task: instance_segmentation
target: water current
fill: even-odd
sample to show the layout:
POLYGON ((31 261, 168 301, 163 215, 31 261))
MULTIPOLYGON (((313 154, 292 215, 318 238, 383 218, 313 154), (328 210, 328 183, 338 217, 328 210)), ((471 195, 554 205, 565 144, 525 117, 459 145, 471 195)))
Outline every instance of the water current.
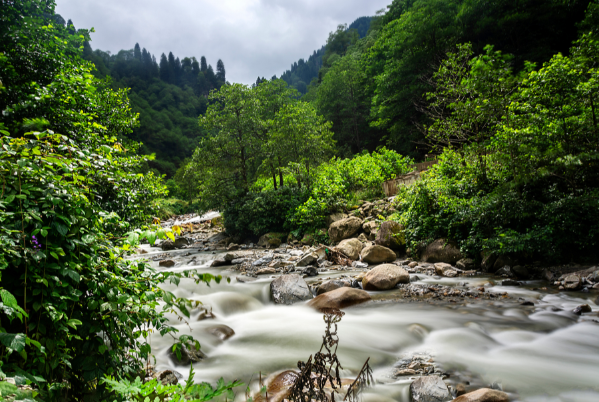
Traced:
MULTIPOLYGON (((338 356, 343 368, 342 377, 354 378, 368 357, 377 384, 363 394, 363 401, 410 401, 409 386, 414 377, 392 377, 399 360, 417 354, 429 355, 450 375, 448 381, 469 381, 471 385, 500 387, 515 400, 534 402, 599 402, 599 307, 595 302, 599 293, 562 292, 533 290, 544 284, 530 281, 523 287, 498 287, 489 291, 508 292, 510 298, 488 301, 465 300, 457 303, 408 302, 397 298, 397 291, 370 292, 374 301, 345 309, 345 315, 338 326, 339 342, 338 356), (570 311, 585 302, 594 312, 578 317, 570 311), (524 300, 535 302, 533 306, 521 306, 524 300)), ((239 379, 256 387, 257 377, 288 369, 296 369, 298 360, 304 361, 320 347, 325 327, 322 314, 302 304, 289 306, 275 305, 270 298, 270 275, 249 283, 236 282, 237 272, 223 268, 209 268, 210 262, 219 255, 191 250, 171 251, 169 257, 178 262, 173 268, 160 268, 157 262, 150 262, 157 269, 183 270, 190 269, 231 277, 231 282, 213 283, 209 286, 184 279, 179 285, 163 285, 177 296, 202 302, 202 308, 195 309, 187 323, 181 321, 174 314, 169 316, 170 323, 183 334, 192 334, 200 343, 208 358, 194 364, 195 380, 215 383, 221 376, 228 380, 239 379), (235 335, 224 341, 206 332, 207 328, 219 324, 227 325, 235 331, 235 335), (204 308, 211 308, 215 319, 197 320, 204 308)), ((168 356, 168 349, 173 343, 173 338, 154 335, 151 340, 157 370, 171 369, 187 377, 190 368, 175 364, 168 356)), ((436 278, 418 273, 419 283, 474 287, 489 283, 489 277, 436 278)), ((309 280, 338 277, 349 272, 329 271, 309 280)), ((146 247, 147 257, 163 252, 159 249, 146 247)), ((236 400, 244 400, 244 387, 238 390, 236 400)))

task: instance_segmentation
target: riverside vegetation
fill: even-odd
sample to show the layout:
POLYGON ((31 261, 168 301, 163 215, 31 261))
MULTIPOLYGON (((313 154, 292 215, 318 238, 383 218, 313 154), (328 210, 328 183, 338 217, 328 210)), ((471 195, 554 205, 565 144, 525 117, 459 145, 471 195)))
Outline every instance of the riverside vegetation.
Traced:
MULTIPOLYGON (((415 260, 440 238, 469 259, 468 266, 484 266, 490 256, 522 262, 596 261, 599 256, 599 111, 599 5, 595 2, 550 3, 548 20, 563 21, 569 48, 553 33, 525 48, 508 46, 472 23, 486 2, 394 1, 386 14, 373 19, 369 33, 362 38, 342 28, 330 36, 321 72, 302 97, 283 80, 264 80, 251 87, 224 83, 224 64, 220 81, 215 80, 200 119, 202 137, 190 160, 180 166, 169 185, 171 192, 192 201, 197 211, 220 210, 231 242, 279 241, 331 244, 343 239, 324 229, 340 214, 345 220, 366 212, 377 225, 395 228, 386 240, 415 260), (375 213, 370 202, 383 196, 381 183, 409 171, 421 152, 412 145, 420 140, 437 153, 438 162, 412 187, 402 188, 392 204, 375 213), (416 74, 420 65, 435 64, 434 70, 416 74)), ((169 323, 167 313, 186 319, 197 305, 163 288, 190 279, 198 283, 221 282, 221 276, 187 270, 181 272, 151 268, 151 263, 125 258, 142 241, 181 237, 180 227, 163 230, 155 219, 158 204, 169 192, 162 177, 147 168, 152 159, 135 139, 140 117, 132 110, 125 89, 114 89, 85 57, 90 32, 61 24, 54 12, 54 1, 1 1, 0 51, 0 173, 2 180, 0 219, 0 377, 13 380, 0 382, 0 393, 14 399, 81 400, 89 396, 127 400, 178 398, 205 400, 226 394, 240 382, 193 385, 193 369, 185 386, 165 385, 154 379, 142 384, 153 351, 148 340, 155 333, 172 338, 174 354, 201 346, 191 335, 177 335, 178 329, 169 323)), ((345 259, 350 252, 325 248, 325 261, 345 259)), ((417 296, 428 288, 408 285, 404 291, 417 296)), ((448 267, 416 266, 410 268, 425 270, 457 271, 448 267)), ((559 282, 568 287, 571 281, 564 276, 559 282)), ((157 171, 175 170, 168 163, 157 171)), ((463 291, 458 297, 475 297, 463 291)))

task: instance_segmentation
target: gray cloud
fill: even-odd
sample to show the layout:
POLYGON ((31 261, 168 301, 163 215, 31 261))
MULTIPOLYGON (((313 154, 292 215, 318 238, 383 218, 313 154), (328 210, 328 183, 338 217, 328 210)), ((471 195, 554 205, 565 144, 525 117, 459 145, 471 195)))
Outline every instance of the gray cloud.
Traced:
POLYGON ((77 28, 95 28, 96 32, 92 34, 92 48, 108 50, 114 53, 122 49, 131 49, 136 42, 159 58, 160 54, 171 51, 180 58, 188 56, 205 56, 214 68, 219 58, 224 60, 228 81, 248 84, 254 82, 258 76, 270 78, 274 73, 278 76, 300 58, 306 58, 325 43, 329 33, 342 23, 350 23, 358 17, 374 15, 376 11, 386 7, 392 0, 220 0, 216 1, 194 0, 57 0, 57 11, 65 20, 72 19, 77 28))

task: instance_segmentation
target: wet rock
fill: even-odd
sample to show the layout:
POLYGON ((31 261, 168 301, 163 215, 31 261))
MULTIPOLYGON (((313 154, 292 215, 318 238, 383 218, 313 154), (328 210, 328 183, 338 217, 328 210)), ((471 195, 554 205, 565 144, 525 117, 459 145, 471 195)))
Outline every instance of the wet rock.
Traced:
POLYGON ((534 302, 530 301, 524 301, 524 302, 520 304, 523 306, 534 306, 534 302))
POLYGON ((183 237, 179 237, 175 240, 174 244, 175 248, 179 249, 187 246, 191 243, 187 238, 183 237))
POLYGON ((369 271, 362 279, 362 287, 366 290, 387 290, 392 289, 399 283, 409 283, 409 273, 404 269, 399 266, 392 264, 382 264, 369 271))
POLYGON ((223 259, 229 263, 231 263, 234 259, 235 261, 236 255, 234 253, 226 253, 223 258, 223 259))
POLYGON ((159 266, 164 267, 171 267, 175 265, 175 263, 174 261, 169 259, 170 260, 163 260, 159 262, 159 266))
POLYGON ((239 250, 239 245, 235 243, 231 243, 227 248, 228 251, 234 251, 239 250))
POLYGON ((270 285, 271 294, 275 303, 278 304, 283 304, 290 305, 297 302, 312 299, 312 294, 303 278, 296 274, 287 274, 279 277, 272 281, 270 285))
POLYGON ((343 240, 337 245, 336 249, 343 253, 348 257, 353 260, 357 260, 360 256, 360 252, 361 252, 364 246, 360 240, 355 238, 350 238, 352 239, 347 239, 343 240))
POLYGON ((254 402, 282 402, 288 397, 291 389, 298 377, 297 371, 287 370, 278 374, 273 378, 267 380, 267 385, 268 401, 265 394, 261 393, 254 395, 254 402))
POLYGON ((416 371, 412 369, 397 369, 394 373, 393 375, 396 377, 403 376, 408 376, 415 375, 416 373, 416 371))
POLYGON ((213 260, 210 265, 211 267, 215 267, 227 265, 230 263, 226 261, 223 256, 220 256, 220 257, 213 260))
POLYGON ((355 261, 353 262, 352 263, 352 267, 359 268, 366 268, 368 267, 368 263, 363 262, 359 261, 355 261))
POLYGON ((175 373, 171 370, 163 370, 153 375, 153 378, 155 378, 163 385, 174 385, 178 384, 178 379, 175 373))
POLYGON ((458 271, 457 271, 454 269, 449 269, 444 272, 445 276, 451 278, 455 277, 459 275, 458 271))
POLYGON ((302 274, 305 275, 312 277, 318 275, 318 271, 315 267, 311 266, 309 266, 302 270, 302 274))
POLYGON ((513 274, 510 266, 504 266, 496 271, 495 274, 499 276, 503 276, 512 277, 515 275, 513 274))
POLYGON ((581 279, 578 275, 568 275, 564 280, 564 285, 563 285, 566 290, 578 290, 580 289, 582 284, 581 279))
POLYGON ((266 268, 262 268, 257 271, 256 270, 256 275, 271 275, 276 273, 277 272, 275 268, 267 267, 266 268))
POLYGON ((488 388, 483 388, 478 390, 458 396, 453 402, 509 402, 509 395, 501 391, 488 388))
POLYGON ((331 224, 328 230, 329 238, 332 243, 336 243, 344 239, 346 239, 352 236, 358 232, 362 225, 362 220, 352 215, 351 217, 339 220, 331 224))
POLYGON ((314 238, 313 236, 309 234, 305 234, 301 240, 301 243, 305 245, 309 245, 313 243, 314 243, 314 238))
POLYGON ((169 348, 168 354, 172 361, 177 364, 185 366, 189 366, 193 362, 199 362, 207 356, 193 345, 183 345, 181 351, 181 359, 178 358, 175 352, 172 351, 172 348, 169 348))
MULTIPOLYGON (((410 268, 414 268, 418 266, 418 263, 413 261, 414 262, 410 262, 406 265, 410 268)), ((404 265, 406 264, 401 264, 404 265)))
POLYGON ((365 291, 348 287, 340 287, 340 288, 321 294, 308 302, 308 306, 318 309, 327 308, 334 308, 341 309, 362 303, 371 300, 371 296, 365 291))
POLYGON ((576 307, 572 312, 577 315, 581 315, 583 313, 588 313, 592 312, 592 311, 591 307, 587 304, 583 304, 576 307))
POLYGON ((400 224, 394 221, 386 221, 381 224, 379 231, 378 231, 376 236, 375 243, 394 250, 398 250, 405 245, 405 239, 402 232, 403 228, 400 224))
POLYGON ((427 246, 423 252, 421 258, 422 262, 432 262, 430 263, 442 262, 450 264, 454 264, 462 258, 462 255, 459 249, 455 243, 451 241, 448 242, 444 239, 437 239, 427 246))
POLYGON ((351 283, 349 281, 335 280, 331 280, 325 282, 318 287, 317 294, 318 295, 329 292, 342 287, 351 287, 351 283))
POLYGON ((303 267, 314 264, 317 262, 318 258, 314 253, 311 253, 306 255, 299 260, 296 265, 299 267, 303 267))
POLYGON ((453 268, 450 264, 446 263, 434 263, 435 273, 440 276, 445 276, 446 271, 452 270, 453 268))
POLYGON ((390 249, 380 245, 371 245, 366 247, 362 251, 362 261, 371 264, 378 264, 388 262, 393 262, 396 258, 395 252, 390 249))
POLYGON ((498 256, 493 265, 493 271, 496 271, 505 266, 509 266, 511 267, 516 265, 515 262, 510 256, 506 255, 502 255, 498 256))
POLYGON ((326 220, 326 226, 329 227, 333 223, 349 217, 350 216, 344 213, 334 213, 330 215, 329 215, 326 220))
POLYGON ((501 283, 502 286, 520 286, 520 282, 519 282, 515 280, 507 279, 509 280, 503 280, 501 283))
POLYGON ((256 278, 249 277, 245 276, 238 276, 237 275, 236 280, 241 283, 246 283, 256 281, 256 278))
POLYGON ((168 251, 176 249, 175 244, 172 240, 164 240, 160 245, 160 246, 163 251, 168 251))
POLYGON ((458 268, 462 270, 471 270, 475 268, 475 262, 473 259, 469 258, 464 258, 457 261, 456 266, 458 268))
POLYGON ((446 385, 440 377, 436 376, 426 376, 416 379, 410 386, 410 391, 413 402, 438 402, 451 401, 452 399, 451 395, 446 385))
POLYGON ((216 326, 211 326, 205 329, 206 332, 218 338, 222 341, 226 340, 235 335, 235 331, 233 329, 226 325, 214 325, 216 326))
POLYGON ((273 248, 277 248, 287 236, 283 233, 270 232, 261 236, 258 241, 258 246, 262 247, 273 248))
POLYGON ((375 235, 378 230, 378 223, 377 225, 376 221, 369 221, 364 223, 363 222, 362 228, 365 233, 368 234, 374 233, 375 235))
POLYGON ((511 268, 512 271, 517 277, 522 278, 527 278, 531 275, 530 274, 528 270, 525 266, 517 265, 511 268))
POLYGON ((273 256, 271 255, 267 255, 255 260, 252 264, 253 266, 257 266, 264 265, 269 263, 273 260, 273 256))
POLYGON ((493 253, 487 251, 482 253, 481 254, 482 258, 481 267, 485 272, 493 272, 493 268, 497 258, 493 253))
POLYGON ((466 385, 462 383, 458 383, 455 388, 456 390, 456 397, 458 397, 465 394, 466 392, 466 385))

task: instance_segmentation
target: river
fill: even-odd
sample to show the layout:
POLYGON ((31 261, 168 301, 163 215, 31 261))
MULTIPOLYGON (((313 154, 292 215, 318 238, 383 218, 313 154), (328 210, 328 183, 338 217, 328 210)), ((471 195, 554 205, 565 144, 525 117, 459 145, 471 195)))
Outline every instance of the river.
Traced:
MULTIPOLYGON (((447 383, 467 383, 472 389, 492 385, 510 394, 513 400, 536 402, 599 401, 599 308, 595 302, 597 292, 586 293, 531 290, 542 287, 543 283, 530 281, 522 287, 489 287, 490 291, 507 292, 510 297, 496 300, 428 303, 398 300, 395 291, 371 292, 373 301, 346 309, 344 317, 338 325, 339 343, 338 356, 343 368, 341 375, 354 378, 368 357, 377 384, 363 394, 363 401, 410 401, 409 386, 415 376, 394 378, 393 373, 401 361, 414 355, 431 356, 439 369, 448 374, 447 383), (570 311, 580 304, 588 304, 594 312, 579 317, 570 311), (535 305, 523 306, 522 301, 532 301, 535 305)), ((215 318, 197 321, 202 309, 196 309, 186 324, 173 315, 169 315, 170 323, 183 334, 192 334, 200 343, 207 358, 194 365, 196 380, 214 383, 222 376, 227 380, 239 379, 256 387, 258 377, 288 369, 296 369, 298 360, 304 361, 320 347, 324 330, 323 315, 301 303, 290 306, 276 305, 270 300, 270 276, 250 283, 240 283, 234 278, 240 273, 222 268, 210 268, 210 262, 219 255, 189 249, 170 252, 169 257, 178 263, 169 270, 191 269, 231 277, 231 283, 196 284, 190 280, 182 280, 178 286, 162 285, 179 297, 201 301, 206 308, 211 308, 215 318), (233 328, 235 334, 224 342, 204 330, 219 323, 233 328)), ((158 370, 172 369, 187 377, 190 368, 174 364, 167 354, 173 338, 155 335, 150 339, 158 370)), ((489 282, 490 277, 483 276, 452 278, 440 278, 419 274, 417 283, 440 284, 458 287, 477 287, 489 282)), ((329 271, 307 281, 343 275, 349 272, 329 271)), ((146 246, 146 258, 162 252, 159 248, 146 246)), ((244 389, 238 389, 236 400, 244 400, 244 389)), ((159 270, 158 262, 151 260, 151 265, 159 270)))

